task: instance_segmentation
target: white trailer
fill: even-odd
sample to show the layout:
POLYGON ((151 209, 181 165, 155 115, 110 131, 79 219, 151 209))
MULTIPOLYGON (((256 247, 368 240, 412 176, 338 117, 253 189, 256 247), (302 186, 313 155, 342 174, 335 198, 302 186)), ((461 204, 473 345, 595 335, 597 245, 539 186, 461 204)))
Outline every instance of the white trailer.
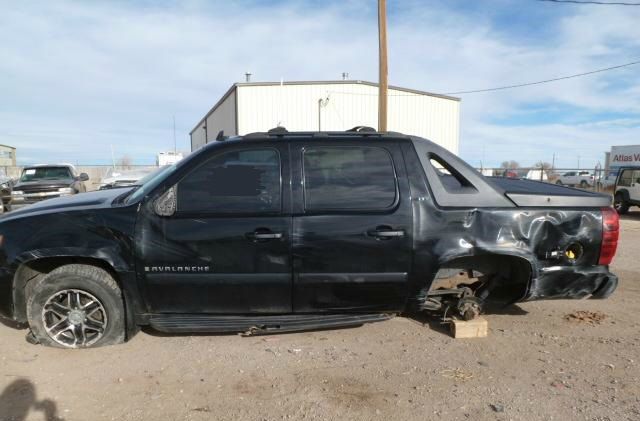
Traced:
POLYGON ((157 156, 156 164, 161 167, 162 166, 171 165, 183 159, 183 154, 180 152, 169 151, 167 152, 159 152, 157 156))

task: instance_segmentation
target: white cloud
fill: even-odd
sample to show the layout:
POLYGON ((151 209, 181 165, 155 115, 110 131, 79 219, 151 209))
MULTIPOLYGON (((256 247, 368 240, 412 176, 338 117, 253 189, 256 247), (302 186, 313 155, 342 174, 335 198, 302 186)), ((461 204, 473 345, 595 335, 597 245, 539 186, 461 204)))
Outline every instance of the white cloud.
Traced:
MULTIPOLYGON (((232 83, 241 80, 245 71, 253 71, 255 80, 336 79, 345 70, 355 79, 377 79, 377 35, 375 9, 365 0, 323 4, 294 2, 270 4, 191 1, 185 4, 139 5, 67 1, 4 5, 0 21, 0 142, 16 145, 21 161, 50 159, 87 163, 109 160, 111 143, 119 154, 127 154, 149 163, 157 151, 173 147, 171 115, 176 115, 180 147, 188 150, 188 131, 232 83)), ((640 57, 640 11, 635 8, 587 7, 549 9, 558 16, 538 22, 547 29, 544 34, 523 34, 520 28, 488 12, 452 9, 447 3, 425 7, 422 2, 391 3, 389 24, 390 80, 393 84, 438 92, 472 89, 550 78, 594 69, 640 57)), ((637 119, 640 112, 640 66, 557 83, 493 93, 463 96, 461 153, 475 165, 484 148, 485 161, 492 165, 509 158, 528 163, 547 157, 555 149, 561 157, 581 154, 593 164, 611 144, 639 143, 637 119), (561 104, 560 110, 580 109, 582 113, 619 113, 615 117, 598 120, 589 125, 549 124, 521 125, 494 123, 527 113, 530 104, 561 104)), ((528 12, 510 2, 497 2, 495 6, 519 16, 528 12)))

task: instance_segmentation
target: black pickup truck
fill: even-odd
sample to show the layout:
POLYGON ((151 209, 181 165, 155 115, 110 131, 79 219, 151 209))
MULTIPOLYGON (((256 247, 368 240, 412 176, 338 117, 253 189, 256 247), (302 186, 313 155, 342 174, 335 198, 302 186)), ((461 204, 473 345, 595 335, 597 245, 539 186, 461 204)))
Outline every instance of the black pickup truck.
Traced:
POLYGON ((86 191, 85 181, 89 179, 87 173, 78 173, 73 165, 69 164, 56 164, 54 165, 42 164, 41 165, 29 166, 24 168, 18 182, 13 187, 11 208, 15 210, 25 206, 45 200, 82 193, 86 191))
POLYGON ((618 278, 607 269, 617 249, 618 219, 608 196, 534 181, 486 178, 450 152, 427 140, 394 132, 382 133, 364 129, 344 132, 288 132, 281 128, 210 143, 179 163, 165 168, 140 186, 95 192, 45 201, 0 217, 0 313, 18 322, 28 322, 31 332, 27 338, 51 346, 76 348, 112 344, 128 339, 144 324, 164 332, 229 332, 262 333, 353 325, 382 320, 399 313, 448 308, 466 318, 474 317, 486 302, 512 303, 520 301, 560 298, 605 298, 615 290, 618 278))

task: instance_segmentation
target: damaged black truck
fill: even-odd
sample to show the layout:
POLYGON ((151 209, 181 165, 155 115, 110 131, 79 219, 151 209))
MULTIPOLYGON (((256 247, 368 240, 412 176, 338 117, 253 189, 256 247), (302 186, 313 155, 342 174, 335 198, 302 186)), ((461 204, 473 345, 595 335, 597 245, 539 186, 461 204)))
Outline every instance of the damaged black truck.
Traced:
POLYGON ((617 286, 617 277, 608 270, 618 241, 618 217, 608 196, 534 181, 485 177, 451 153, 430 141, 397 133, 381 133, 361 128, 345 132, 289 132, 282 128, 209 143, 177 164, 166 168, 138 187, 93 192, 34 204, 0 218, 0 314, 15 321, 28 324, 32 341, 52 346, 76 348, 120 343, 146 325, 163 332, 243 332, 251 334, 346 326, 384 320, 396 314, 449 309, 467 319, 476 316, 489 301, 506 305, 521 301, 563 298, 607 298, 617 286))

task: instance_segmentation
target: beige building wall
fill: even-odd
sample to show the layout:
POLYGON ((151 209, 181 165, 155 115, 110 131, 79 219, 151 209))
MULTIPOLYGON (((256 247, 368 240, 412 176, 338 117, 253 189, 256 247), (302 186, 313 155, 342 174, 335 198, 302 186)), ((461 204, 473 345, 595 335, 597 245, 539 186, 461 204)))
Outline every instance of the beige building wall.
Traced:
POLYGON ((13 147, 5 145, 0 145, 0 166, 16 166, 16 149, 13 147))
MULTIPOLYGON (((253 132, 263 132, 280 125, 291 131, 342 131, 358 126, 369 126, 377 129, 378 87, 371 83, 354 81, 331 82, 239 83, 230 89, 235 95, 229 95, 206 119, 209 142, 213 139, 224 123, 228 125, 237 124, 237 131, 225 130, 225 134, 245 134, 253 132), (234 113, 229 109, 233 103, 234 113)), ((459 146, 460 104, 459 99, 394 87, 389 89, 388 108, 388 130, 428 138, 457 154, 459 146)), ((192 144, 202 145, 201 122, 192 133, 192 144)))
POLYGON ((214 141, 220 131, 224 131, 224 136, 230 136, 239 134, 236 128, 236 91, 233 86, 214 107, 210 113, 203 119, 191 133, 192 152, 200 147, 209 142, 214 141))

